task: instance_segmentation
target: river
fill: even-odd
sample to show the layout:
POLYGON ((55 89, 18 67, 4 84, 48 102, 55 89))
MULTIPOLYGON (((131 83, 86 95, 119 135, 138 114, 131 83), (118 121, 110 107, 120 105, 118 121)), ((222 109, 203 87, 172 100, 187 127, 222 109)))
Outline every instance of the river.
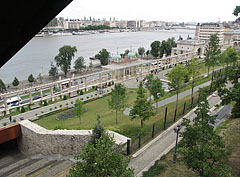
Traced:
POLYGON ((93 56, 99 52, 102 48, 106 48, 113 56, 117 53, 117 48, 119 53, 123 53, 127 49, 132 49, 135 53, 139 47, 143 47, 147 50, 150 49, 150 45, 153 41, 158 40, 160 41, 165 40, 171 37, 178 39, 180 34, 185 40, 187 36, 194 37, 195 30, 186 30, 183 29, 179 30, 167 30, 143 32, 132 32, 110 33, 83 35, 59 36, 39 37, 35 37, 32 39, 16 54, 3 66, 0 69, 0 78, 6 83, 11 83, 16 76, 20 80, 26 80, 31 73, 36 78, 40 72, 43 75, 47 75, 50 68, 50 62, 54 61, 54 57, 58 54, 58 49, 64 45, 76 46, 78 51, 72 62, 72 67, 75 60, 80 56, 84 56, 87 66, 89 62, 89 57, 93 56))

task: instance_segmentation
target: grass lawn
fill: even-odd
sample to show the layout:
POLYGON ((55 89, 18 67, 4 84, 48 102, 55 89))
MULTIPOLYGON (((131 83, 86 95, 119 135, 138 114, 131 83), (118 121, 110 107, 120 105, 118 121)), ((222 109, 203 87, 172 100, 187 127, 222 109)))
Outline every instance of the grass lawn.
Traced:
MULTIPOLYGON (((232 173, 233 177, 239 177, 240 175, 240 122, 240 118, 236 119, 229 118, 229 119, 219 125, 217 129, 217 133, 223 137, 226 145, 226 148, 232 151, 232 154, 228 157, 229 163, 228 165, 232 168, 232 173)), ((174 164, 172 161, 173 155, 174 150, 172 149, 169 153, 162 157, 160 160, 156 161, 155 165, 144 174, 143 177, 172 177, 181 176, 192 177, 199 176, 188 168, 183 162, 180 156, 178 154, 177 159, 177 163, 174 164)))
MULTIPOLYGON (((117 129, 121 133, 129 137, 136 136, 140 129, 140 119, 137 118, 131 121, 131 117, 125 115, 121 112, 119 112, 118 117, 118 124, 115 123, 115 111, 110 110, 108 106, 108 99, 110 99, 110 95, 105 97, 85 104, 84 103, 84 107, 88 110, 82 117, 82 123, 80 124, 79 118, 72 118, 64 120, 56 120, 56 116, 60 113, 45 117, 40 119, 34 122, 47 129, 55 129, 57 126, 66 129, 92 129, 97 122, 96 118, 98 113, 100 116, 103 124, 107 128, 117 129)), ((145 127, 152 127, 152 124, 159 120, 163 125, 165 106, 158 109, 158 113, 144 123, 145 127)), ((173 120, 175 108, 175 102, 166 105, 168 106, 168 121, 173 120)), ((179 100, 179 114, 182 113, 184 102, 188 99, 190 104, 190 95, 186 97, 179 100)), ((136 98, 136 92, 132 93, 128 93, 129 99, 129 105, 133 105, 136 98)), ((136 87, 135 89, 128 89, 128 91, 131 90, 137 91, 136 87)), ((199 95, 196 92, 195 95, 199 95)))

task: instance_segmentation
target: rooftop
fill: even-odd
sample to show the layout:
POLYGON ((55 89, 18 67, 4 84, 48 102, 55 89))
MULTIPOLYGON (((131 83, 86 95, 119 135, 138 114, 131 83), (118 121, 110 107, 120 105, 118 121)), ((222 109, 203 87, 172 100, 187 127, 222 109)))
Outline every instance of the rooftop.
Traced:
POLYGON ((205 44, 205 41, 193 39, 189 39, 187 40, 181 40, 177 42, 180 44, 187 44, 198 45, 205 44))
POLYGON ((112 70, 121 69, 129 67, 141 65, 142 64, 146 64, 150 62, 151 61, 141 60, 131 60, 131 61, 130 63, 130 59, 125 58, 124 60, 128 60, 128 62, 116 63, 112 63, 108 65, 104 66, 101 67, 105 69, 112 70))

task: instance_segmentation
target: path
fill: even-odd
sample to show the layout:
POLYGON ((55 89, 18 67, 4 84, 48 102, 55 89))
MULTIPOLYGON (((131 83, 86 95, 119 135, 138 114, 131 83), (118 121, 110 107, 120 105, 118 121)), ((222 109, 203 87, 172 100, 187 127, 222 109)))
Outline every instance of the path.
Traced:
MULTIPOLYGON (((137 176, 141 176, 142 172, 147 170, 153 165, 156 160, 160 159, 160 157, 168 152, 174 147, 176 138, 176 134, 173 129, 175 127, 179 124, 181 123, 182 119, 179 120, 165 131, 137 152, 134 154, 129 164, 129 167, 133 167, 135 170, 135 175, 137 176)), ((208 100, 210 105, 211 110, 215 109, 214 105, 218 104, 221 98, 217 97, 210 96, 208 100)), ((197 108, 195 108, 186 115, 185 117, 189 119, 193 119, 195 116, 194 110, 197 108)))

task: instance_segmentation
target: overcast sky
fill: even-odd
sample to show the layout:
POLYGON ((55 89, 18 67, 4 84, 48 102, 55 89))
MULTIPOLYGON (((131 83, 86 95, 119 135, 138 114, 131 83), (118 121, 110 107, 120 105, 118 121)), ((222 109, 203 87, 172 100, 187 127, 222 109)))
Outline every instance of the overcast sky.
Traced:
POLYGON ((82 19, 84 16, 88 17, 101 18, 99 19, 105 18, 109 21, 109 17, 114 17, 120 20, 134 20, 139 19, 149 21, 153 20, 179 22, 215 22, 219 20, 222 21, 234 21, 236 16, 232 15, 234 9, 236 5, 240 5, 240 0, 73 0, 58 16, 58 17, 82 19))

